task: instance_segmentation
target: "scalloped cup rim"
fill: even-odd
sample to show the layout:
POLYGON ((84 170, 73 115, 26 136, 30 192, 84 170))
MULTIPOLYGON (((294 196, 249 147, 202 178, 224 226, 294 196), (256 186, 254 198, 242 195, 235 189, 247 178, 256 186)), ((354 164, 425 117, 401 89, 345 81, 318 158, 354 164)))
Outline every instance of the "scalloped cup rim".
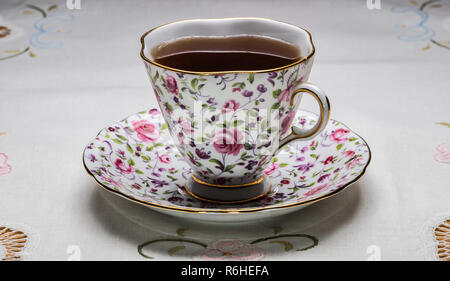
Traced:
POLYGON ((157 26, 143 33, 140 40, 141 44, 140 56, 144 61, 161 68, 175 72, 186 74, 201 75, 214 75, 236 73, 264 73, 278 71, 292 67, 310 59, 315 55, 315 47, 310 32, 304 28, 288 23, 268 18, 258 17, 230 17, 228 18, 195 19, 180 20, 157 26), (301 32, 308 39, 306 42, 311 49, 307 51, 307 55, 303 55, 296 61, 288 65, 276 68, 259 70, 243 70, 223 71, 207 72, 191 71, 174 68, 159 64, 152 59, 146 56, 146 52, 148 52, 146 44, 146 37, 154 31, 169 26, 185 23, 192 23, 211 22, 216 23, 220 22, 224 23, 234 21, 238 21, 240 20, 250 20, 264 22, 269 22, 272 24, 276 24, 291 28, 301 32))

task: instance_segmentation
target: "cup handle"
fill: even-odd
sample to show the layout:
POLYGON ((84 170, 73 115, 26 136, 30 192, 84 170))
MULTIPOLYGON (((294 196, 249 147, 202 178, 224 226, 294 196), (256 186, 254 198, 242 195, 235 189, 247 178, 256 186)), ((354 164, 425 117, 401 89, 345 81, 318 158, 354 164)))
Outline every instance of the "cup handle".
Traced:
POLYGON ((320 114, 318 122, 311 128, 306 130, 300 128, 296 126, 292 126, 292 132, 287 136, 280 140, 279 149, 290 142, 294 140, 301 139, 311 139, 321 132, 326 126, 328 122, 330 115, 330 104, 328 99, 324 92, 320 88, 313 84, 309 83, 301 83, 298 89, 294 91, 291 97, 290 104, 292 107, 294 104, 294 99, 297 94, 302 93, 307 93, 313 96, 319 104, 320 110, 320 114))

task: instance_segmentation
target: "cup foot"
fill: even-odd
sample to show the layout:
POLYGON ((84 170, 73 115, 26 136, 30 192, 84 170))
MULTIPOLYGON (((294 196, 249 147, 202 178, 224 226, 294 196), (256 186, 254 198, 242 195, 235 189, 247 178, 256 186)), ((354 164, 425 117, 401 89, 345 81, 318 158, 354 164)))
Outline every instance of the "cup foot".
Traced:
POLYGON ((191 177, 186 184, 186 192, 193 197, 199 200, 211 203, 222 204, 239 204, 249 202, 260 198, 264 196, 271 191, 271 185, 269 181, 265 178, 260 182, 253 185, 249 185, 240 187, 227 187, 213 186, 205 185, 194 180, 191 177))

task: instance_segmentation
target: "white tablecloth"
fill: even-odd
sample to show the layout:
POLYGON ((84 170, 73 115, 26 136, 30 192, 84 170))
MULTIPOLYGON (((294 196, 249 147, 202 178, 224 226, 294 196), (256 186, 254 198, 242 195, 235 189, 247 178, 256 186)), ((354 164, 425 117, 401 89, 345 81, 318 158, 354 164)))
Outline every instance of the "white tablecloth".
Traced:
MULTIPOLYGON (((318 239, 318 245, 305 251, 289 250, 286 243, 263 243, 258 246, 264 253, 264 260, 292 259, 297 260, 348 259, 417 260, 437 258, 434 227, 450 216, 450 78, 450 0, 381 1, 381 9, 369 9, 364 1, 142 1, 80 1, 81 9, 68 10, 64 1, 16 1, 0 2, 0 255, 5 257, 5 236, 1 232, 9 227, 28 241, 18 255, 18 259, 59 260, 73 259, 92 260, 147 260, 137 250, 138 245, 157 239, 189 239, 214 247, 215 241, 227 238, 237 239, 243 243, 281 233, 308 234, 318 239), (102 191, 85 172, 80 158, 84 147, 102 128, 133 113, 157 106, 139 55, 141 34, 152 27, 181 19, 253 16, 272 18, 304 27, 311 32, 317 49, 315 62, 310 79, 325 90, 332 102, 332 118, 341 121, 365 138, 372 150, 372 161, 364 177, 341 194, 285 217, 256 223, 249 227, 207 225, 173 218, 149 210, 102 191)), ((150 245, 143 250, 152 260, 191 259, 200 249, 191 243, 163 242, 150 245)), ((298 249, 310 239, 290 239, 285 240, 298 249)), ((314 109, 314 101, 308 100, 303 107, 314 109)))

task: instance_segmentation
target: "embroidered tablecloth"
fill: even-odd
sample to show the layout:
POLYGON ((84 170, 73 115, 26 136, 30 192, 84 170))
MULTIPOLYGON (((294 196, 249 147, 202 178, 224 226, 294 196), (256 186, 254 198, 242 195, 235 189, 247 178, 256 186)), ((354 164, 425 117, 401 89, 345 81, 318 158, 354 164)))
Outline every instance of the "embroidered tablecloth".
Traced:
MULTIPOLYGON (((0 259, 11 260, 31 259, 46 260, 195 260, 199 259, 296 260, 398 260, 449 259, 450 205, 450 79, 450 0, 378 1, 178 1, 30 1, 10 0, 0 2, 0 259), (372 151, 372 162, 363 178, 344 192, 298 212, 280 218, 251 223, 247 226, 210 225, 173 218, 141 207, 101 190, 85 172, 81 160, 83 148, 102 128, 131 114, 157 105, 139 55, 139 36, 152 27, 181 19, 234 17, 255 16, 276 19, 304 27, 311 32, 316 46, 316 57, 310 80, 324 89, 332 102, 332 118, 343 122, 366 139, 372 151)), ((306 100, 303 107, 315 110, 313 100, 306 100)))

